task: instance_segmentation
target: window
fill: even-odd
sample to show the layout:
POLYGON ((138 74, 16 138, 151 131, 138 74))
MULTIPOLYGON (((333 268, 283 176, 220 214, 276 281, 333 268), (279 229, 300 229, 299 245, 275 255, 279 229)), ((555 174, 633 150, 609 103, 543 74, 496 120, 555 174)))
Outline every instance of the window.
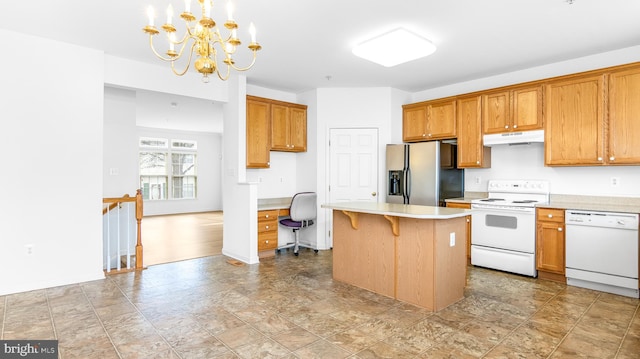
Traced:
POLYGON ((198 142, 185 140, 171 140, 171 149, 168 148, 168 139, 140 137, 139 145, 141 149, 139 157, 140 183, 144 200, 189 199, 195 199, 197 192, 196 151, 198 142))

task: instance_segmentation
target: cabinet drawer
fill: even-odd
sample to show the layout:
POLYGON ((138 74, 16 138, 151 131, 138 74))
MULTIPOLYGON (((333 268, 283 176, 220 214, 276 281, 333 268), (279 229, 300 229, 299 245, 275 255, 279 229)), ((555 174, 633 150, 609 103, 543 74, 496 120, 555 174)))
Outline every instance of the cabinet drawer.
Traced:
POLYGON ((258 222, 274 220, 278 221, 277 220, 279 210, 277 209, 273 210, 266 210, 258 211, 258 222))
POLYGON ((271 220, 259 221, 258 224, 258 233, 269 232, 273 232, 274 230, 277 234, 278 227, 278 223, 277 218, 276 216, 275 219, 271 220))
POLYGON ((565 213, 564 209, 541 208, 537 208, 537 220, 540 221, 553 222, 564 223, 564 217, 565 213))
POLYGON ((469 203, 450 202, 449 202, 446 202, 446 207, 452 208, 471 209, 471 204, 469 203))
POLYGON ((267 250, 276 249, 278 245, 277 240, 277 231, 273 232, 267 232, 259 233, 258 238, 258 251, 262 251, 267 250))

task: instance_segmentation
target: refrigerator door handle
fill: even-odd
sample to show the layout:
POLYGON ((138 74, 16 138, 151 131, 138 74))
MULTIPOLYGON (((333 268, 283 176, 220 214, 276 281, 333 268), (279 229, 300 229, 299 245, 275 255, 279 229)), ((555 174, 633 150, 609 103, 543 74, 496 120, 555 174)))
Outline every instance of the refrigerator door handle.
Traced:
POLYGON ((404 198, 404 204, 409 204, 409 201, 411 193, 411 172, 410 168, 407 168, 404 172, 405 185, 404 198))

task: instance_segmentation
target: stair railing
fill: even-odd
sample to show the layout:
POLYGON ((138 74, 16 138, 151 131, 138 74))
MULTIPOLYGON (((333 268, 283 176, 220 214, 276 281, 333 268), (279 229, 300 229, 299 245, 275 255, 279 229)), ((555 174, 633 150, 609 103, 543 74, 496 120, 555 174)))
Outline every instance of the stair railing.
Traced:
POLYGON ((143 249, 141 233, 141 223, 143 215, 143 208, 142 191, 138 189, 135 197, 131 197, 127 194, 119 198, 103 198, 103 228, 104 268, 106 273, 128 271, 143 269, 143 249), (135 256, 131 251, 132 237, 132 224, 135 220, 136 232, 135 256), (125 247, 123 252, 122 244, 123 238, 125 242, 125 247), (132 265, 132 256, 134 256, 134 265, 132 265), (112 263, 115 258, 115 264, 112 263), (111 247, 115 244, 115 248, 111 247))

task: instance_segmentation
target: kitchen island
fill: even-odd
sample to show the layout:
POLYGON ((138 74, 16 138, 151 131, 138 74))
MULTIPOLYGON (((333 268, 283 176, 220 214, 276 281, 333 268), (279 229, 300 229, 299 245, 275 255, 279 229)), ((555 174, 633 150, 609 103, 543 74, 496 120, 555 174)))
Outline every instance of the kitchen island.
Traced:
POLYGON ((369 202, 346 202, 325 204, 321 207, 333 210, 333 275, 334 279, 434 311, 440 310, 463 298, 464 287, 466 280, 466 245, 467 231, 466 218, 471 212, 465 209, 369 202))

